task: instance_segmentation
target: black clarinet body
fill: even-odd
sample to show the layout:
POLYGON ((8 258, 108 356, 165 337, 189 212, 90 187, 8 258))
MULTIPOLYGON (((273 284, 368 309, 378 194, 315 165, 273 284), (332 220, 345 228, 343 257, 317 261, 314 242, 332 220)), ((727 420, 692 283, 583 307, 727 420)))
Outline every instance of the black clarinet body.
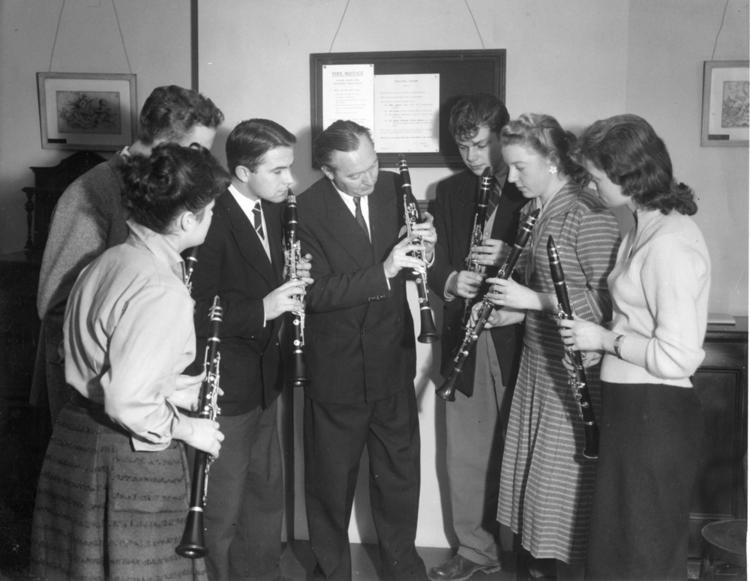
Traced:
MULTIPOLYGON (((297 265, 301 259, 301 248, 297 233, 298 223, 296 197, 289 188, 284 211, 285 231, 285 256, 287 275, 287 280, 299 280, 297 265)), ((293 387, 301 387, 308 383, 305 367, 304 356, 305 332, 305 312, 303 308, 291 314, 291 322, 292 348, 290 370, 290 381, 293 387)))
MULTIPOLYGON (((463 370, 464 365, 493 310, 494 306, 485 296, 482 300, 474 324, 467 324, 464 337, 457 349, 453 359, 453 365, 444 383, 436 392, 437 396, 446 401, 454 401, 457 382, 463 370)), ((523 249, 528 241, 539 214, 539 210, 535 210, 527 216, 515 241, 504 263, 498 271, 497 276, 504 279, 509 278, 513 272, 523 249)))
MULTIPOLYGON (((424 267, 421 271, 414 270, 415 279, 418 295, 418 301, 420 313, 420 332, 418 336, 418 341, 424 343, 432 343, 438 341, 439 337, 430 305, 426 276, 426 263, 424 254, 421 250, 415 252, 415 256, 422 261, 424 267)), ((419 209, 413 198, 409 169, 405 158, 401 157, 399 163, 399 170, 402 181, 402 186, 405 221, 408 236, 412 237, 413 226, 421 221, 419 209)))
MULTIPOLYGON (((193 466, 191 484, 190 505, 182 538, 175 551, 178 555, 192 559, 204 557, 207 553, 204 537, 204 522, 203 513, 206 502, 209 469, 214 457, 205 451, 196 450, 193 466)), ((217 402, 220 389, 220 328, 224 317, 219 297, 215 296, 209 312, 209 318, 211 322, 211 331, 206 346, 204 358, 205 377, 201 387, 197 417, 214 420, 221 413, 217 402)))
MULTIPOLYGON (((471 249, 475 246, 481 245, 484 239, 484 232, 488 215, 488 209, 489 195, 491 190, 493 177, 491 168, 487 167, 481 175, 477 195, 468 252, 465 261, 466 269, 471 272, 482 274, 486 274, 486 268, 471 258, 471 249)), ((464 311, 462 321, 464 328, 468 323, 473 305, 476 304, 477 300, 466 298, 464 305, 464 311)))
MULTIPOLYGON (((584 445, 583 456, 588 459, 598 459, 599 431, 589 393, 585 371, 580 351, 569 350, 573 364, 573 371, 569 375, 569 383, 577 402, 580 414, 584 427, 584 445)), ((558 317, 562 319, 572 319, 573 316, 563 270, 558 251, 552 236, 548 236, 547 249, 550 269, 558 303, 558 317)))

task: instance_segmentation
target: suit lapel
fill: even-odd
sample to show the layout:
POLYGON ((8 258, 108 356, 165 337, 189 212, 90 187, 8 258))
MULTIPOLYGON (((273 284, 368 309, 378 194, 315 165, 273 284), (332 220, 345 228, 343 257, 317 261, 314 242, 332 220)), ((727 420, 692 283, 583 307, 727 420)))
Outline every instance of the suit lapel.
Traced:
POLYGON ((375 260, 385 257, 394 243, 393 224, 400 222, 395 215, 399 210, 403 211, 403 197, 399 195, 395 196, 389 195, 389 189, 380 187, 382 183, 379 179, 374 192, 369 197, 369 208, 370 226, 372 237, 372 249, 375 260))
MULTIPOLYGON (((328 183, 325 193, 326 215, 327 224, 334 228, 333 238, 339 242, 353 259, 362 267, 372 264, 373 248, 367 236, 356 222, 351 212, 347 207, 336 190, 328 183)), ((372 204, 370 204, 370 229, 373 234, 373 225, 372 204)))
MULTIPOLYGON (((275 287, 277 279, 274 272, 274 268, 269 260, 261 243, 250 222, 229 191, 223 198, 226 202, 226 208, 232 235, 237 245, 240 254, 245 262, 258 273, 271 287, 275 287)), ((270 220, 266 220, 269 231, 269 236, 279 234, 278 224, 274 232, 271 232, 270 220)))

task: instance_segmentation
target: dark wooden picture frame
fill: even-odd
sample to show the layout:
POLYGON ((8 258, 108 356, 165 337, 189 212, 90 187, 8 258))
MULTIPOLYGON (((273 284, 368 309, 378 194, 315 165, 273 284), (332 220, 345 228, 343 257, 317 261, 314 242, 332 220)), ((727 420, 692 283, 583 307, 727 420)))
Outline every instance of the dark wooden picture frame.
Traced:
MULTIPOLYGON (((324 102, 322 75, 323 65, 362 64, 373 64, 375 75, 436 74, 440 76, 439 110, 434 112, 438 117, 436 125, 439 132, 439 152, 431 153, 404 151, 410 166, 430 167, 435 166, 462 167, 462 162, 456 146, 448 130, 448 115, 451 107, 459 95, 484 92, 493 94, 505 101, 506 49, 489 50, 464 50, 332 53, 314 53, 310 55, 311 111, 311 132, 313 141, 322 131, 324 102)), ((378 153, 380 163, 386 166, 397 165, 398 153, 378 153)))

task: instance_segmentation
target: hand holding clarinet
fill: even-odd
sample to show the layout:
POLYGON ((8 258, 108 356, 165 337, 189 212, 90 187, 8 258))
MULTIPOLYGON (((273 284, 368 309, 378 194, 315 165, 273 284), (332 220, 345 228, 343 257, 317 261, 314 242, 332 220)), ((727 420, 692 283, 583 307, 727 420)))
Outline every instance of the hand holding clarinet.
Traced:
MULTIPOLYGON (((488 297, 492 290, 490 286, 490 290, 474 310, 472 315, 466 326, 464 339, 457 349, 453 359, 454 365, 444 383, 436 392, 438 396, 446 401, 454 401, 457 381, 463 371, 463 367, 475 344, 480 334, 485 327, 495 307, 488 297)), ((534 210, 526 219, 514 244, 500 269, 496 278, 488 279, 489 282, 509 279, 513 272, 523 249, 528 241, 539 214, 539 210, 534 210)))

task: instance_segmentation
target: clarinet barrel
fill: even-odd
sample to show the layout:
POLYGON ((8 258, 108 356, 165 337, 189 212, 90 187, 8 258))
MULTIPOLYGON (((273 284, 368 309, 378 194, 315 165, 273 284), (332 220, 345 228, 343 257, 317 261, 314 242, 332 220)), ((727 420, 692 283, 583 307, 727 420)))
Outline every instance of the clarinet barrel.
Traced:
MULTIPOLYGON (((422 261, 423 266, 422 270, 414 270, 415 280, 417 289, 420 314, 420 332, 417 339, 423 343, 432 343, 439 340, 439 336, 429 302, 429 294, 427 284, 426 262, 423 251, 415 251, 415 256, 422 261)), ((412 192, 409 170, 406 160, 402 157, 399 162, 399 170, 402 182, 405 222, 407 229, 407 236, 412 237, 413 227, 422 220, 412 192)))

